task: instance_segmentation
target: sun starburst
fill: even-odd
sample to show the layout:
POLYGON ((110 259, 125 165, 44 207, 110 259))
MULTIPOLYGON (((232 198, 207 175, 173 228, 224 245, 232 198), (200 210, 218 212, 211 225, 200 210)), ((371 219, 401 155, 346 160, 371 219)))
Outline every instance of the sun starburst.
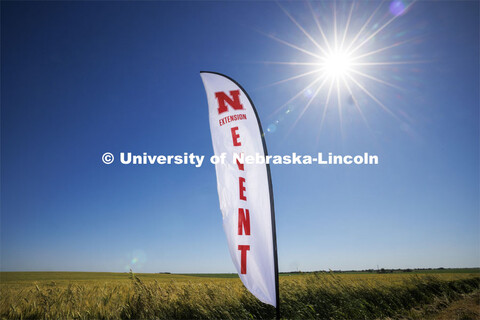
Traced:
POLYGON ((334 99, 342 125, 342 99, 347 95, 349 104, 353 104, 367 126, 369 126, 358 99, 358 94, 365 96, 387 113, 395 117, 397 116, 370 88, 373 84, 400 90, 399 86, 385 79, 380 73, 374 70, 381 67, 423 62, 418 61, 395 59, 389 61, 380 55, 415 40, 414 38, 398 41, 383 43, 377 39, 400 17, 404 15, 413 6, 414 1, 407 2, 400 0, 391 1, 386 15, 385 10, 386 1, 382 1, 366 16, 364 10, 358 19, 355 15, 361 5, 358 1, 346 3, 335 0, 330 3, 330 15, 324 6, 320 13, 313 7, 319 3, 306 2, 312 22, 317 29, 315 33, 307 30, 306 26, 301 24, 282 4, 278 3, 279 7, 296 27, 309 41, 313 49, 305 45, 298 45, 271 34, 265 35, 279 43, 295 50, 309 59, 304 61, 270 61, 266 63, 302 67, 311 69, 285 79, 277 81, 271 85, 276 85, 306 78, 311 79, 305 86, 278 108, 276 112, 283 110, 290 105, 293 101, 302 97, 307 97, 306 103, 301 107, 292 127, 296 125, 315 101, 323 97, 318 105, 323 107, 320 129, 322 128, 329 105, 334 99), (337 10, 340 3, 343 10, 337 10), (324 17, 331 17, 330 21, 324 17))

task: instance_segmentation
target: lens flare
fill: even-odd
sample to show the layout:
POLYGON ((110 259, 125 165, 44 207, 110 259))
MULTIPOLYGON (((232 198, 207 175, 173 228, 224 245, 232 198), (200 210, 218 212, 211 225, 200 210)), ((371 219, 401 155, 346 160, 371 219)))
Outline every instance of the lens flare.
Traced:
MULTIPOLYGON (((276 124, 272 123, 267 127, 267 131, 270 133, 274 133, 275 132, 277 128, 276 124)), ((277 123, 279 122, 277 121, 276 121, 277 123)))
POLYGON ((147 257, 145 252, 143 250, 137 249, 130 253, 126 254, 127 261, 125 267, 124 267, 126 271, 130 270, 131 269, 138 272, 139 271, 144 267, 147 261, 147 257))
POLYGON ((395 16, 398 16, 404 14, 406 8, 404 3, 400 0, 396 0, 392 1, 389 8, 391 13, 395 16))

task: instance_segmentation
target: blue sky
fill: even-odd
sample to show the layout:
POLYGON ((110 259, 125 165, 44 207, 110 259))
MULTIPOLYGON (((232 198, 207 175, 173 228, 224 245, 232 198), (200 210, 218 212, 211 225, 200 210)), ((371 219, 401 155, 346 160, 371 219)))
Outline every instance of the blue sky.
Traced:
MULTIPOLYGON (((368 152, 380 156, 379 166, 272 166, 277 224, 278 251, 280 271, 298 270, 439 267, 472 267, 480 265, 479 176, 479 3, 472 1, 418 1, 365 44, 369 51, 402 41, 406 42, 372 56, 370 62, 398 62, 394 64, 366 67, 368 74, 396 86, 394 88, 361 76, 364 86, 393 113, 389 113, 357 87, 354 96, 369 126, 344 91, 339 94, 343 102, 340 119, 336 98, 332 98, 320 131, 325 99, 319 96, 300 117, 309 97, 308 91, 282 109, 278 109, 316 76, 312 75, 269 87, 274 82, 307 72, 311 66, 265 63, 312 61, 312 56, 276 41, 270 35, 312 52, 317 49, 275 2, 21 2, 1 2, 1 270, 127 271, 131 266, 135 272, 234 272, 221 223, 214 166, 206 162, 200 169, 190 166, 126 166, 117 162, 106 166, 100 159, 104 152, 120 153, 179 154, 191 152, 209 157, 213 153, 208 122, 207 101, 198 71, 211 70, 227 74, 243 85, 255 103, 264 128, 272 128, 265 136, 270 154, 330 152, 348 154, 368 152)), ((282 7, 317 40, 321 37, 306 3, 281 1, 282 7)), ((358 3, 352 14, 352 32, 359 29, 379 4, 375 2, 358 3)), ((312 6, 327 34, 332 34, 332 2, 312 2, 312 6)), ((392 17, 388 2, 379 8, 364 34, 371 34, 392 17)), ((351 3, 337 2, 338 26, 344 26, 351 3)))

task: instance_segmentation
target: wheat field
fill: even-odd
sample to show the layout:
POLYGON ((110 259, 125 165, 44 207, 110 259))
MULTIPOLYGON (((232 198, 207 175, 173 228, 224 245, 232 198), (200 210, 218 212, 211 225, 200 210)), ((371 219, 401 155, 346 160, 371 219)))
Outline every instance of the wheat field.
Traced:
MULTIPOLYGON (((238 278, 233 275, 191 275, 70 272, 1 272, 0 277, 0 292, 1 296, 0 319, 271 319, 275 318, 275 309, 260 302, 245 289, 238 278)), ((477 270, 471 271, 421 274, 394 273, 390 274, 360 273, 317 273, 286 275, 280 276, 281 316, 286 319, 402 319, 415 318, 413 310, 432 304, 441 305, 459 299, 463 295, 480 289, 480 275, 477 270)))

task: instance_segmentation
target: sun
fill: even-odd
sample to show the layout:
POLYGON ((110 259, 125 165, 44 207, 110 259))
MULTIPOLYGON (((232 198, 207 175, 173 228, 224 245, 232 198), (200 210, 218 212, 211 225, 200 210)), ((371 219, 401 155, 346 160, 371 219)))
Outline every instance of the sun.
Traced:
POLYGON ((331 53, 330 53, 324 57, 322 62, 320 62, 320 66, 324 68, 327 75, 332 79, 343 78, 351 75, 352 71, 352 67, 353 61, 351 54, 348 54, 348 52, 340 50, 337 50, 331 53))

